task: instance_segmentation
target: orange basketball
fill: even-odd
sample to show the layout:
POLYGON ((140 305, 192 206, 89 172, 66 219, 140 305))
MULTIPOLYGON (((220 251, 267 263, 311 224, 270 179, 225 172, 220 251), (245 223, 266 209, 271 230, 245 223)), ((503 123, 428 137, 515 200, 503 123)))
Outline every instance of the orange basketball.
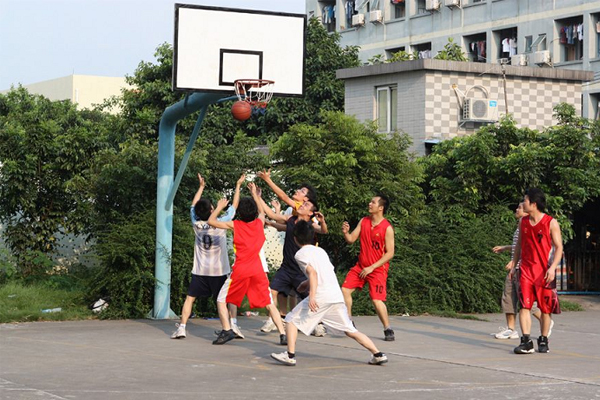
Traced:
POLYGON ((249 103, 245 101, 237 100, 233 105, 231 110, 232 114, 235 119, 240 121, 244 121, 250 118, 252 111, 252 109, 249 103))

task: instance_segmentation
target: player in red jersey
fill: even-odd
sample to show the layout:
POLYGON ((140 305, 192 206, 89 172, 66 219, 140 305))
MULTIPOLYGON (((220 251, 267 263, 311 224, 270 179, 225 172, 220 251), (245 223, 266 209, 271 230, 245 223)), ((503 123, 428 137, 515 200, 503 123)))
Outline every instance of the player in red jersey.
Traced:
POLYGON ((273 302, 269 288, 269 282, 263 268, 259 253, 265 241, 264 228, 265 217, 255 184, 251 182, 248 186, 252 194, 252 198, 245 197, 240 200, 237 214, 239 219, 226 222, 216 220, 218 216, 228 203, 228 199, 221 199, 208 220, 208 224, 216 228, 233 230, 233 241, 236 251, 235 263, 232 268, 233 272, 225 282, 217 298, 217 307, 222 326, 222 330, 213 344, 221 345, 236 337, 230 326, 227 303, 233 304, 240 307, 245 296, 247 296, 251 308, 267 308, 280 334, 280 345, 287 345, 287 340, 281 318, 277 309, 273 302))
POLYGON ((370 216, 363 218, 354 230, 350 234, 350 227, 347 221, 342 224, 342 232, 347 243, 352 244, 360 237, 360 250, 358 262, 348 273, 342 286, 342 290, 347 308, 350 316, 352 308, 352 294, 357 288, 362 289, 365 283, 369 283, 369 293, 377 314, 384 327, 384 336, 386 341, 395 341, 394 331, 390 327, 388 313, 385 303, 387 292, 387 281, 389 262, 394 256, 394 229, 384 215, 389 206, 389 199, 385 196, 380 194, 372 198, 368 206, 370 216))
POLYGON ((525 195, 523 205, 524 211, 529 214, 520 221, 519 237, 516 244, 513 259, 513 265, 517 265, 520 259, 520 299, 522 308, 519 312, 519 319, 522 331, 521 344, 513 350, 517 354, 529 354, 534 352, 534 345, 530 338, 531 324, 531 307, 536 300, 539 308, 542 313, 541 324, 541 335, 538 339, 538 352, 543 353, 549 352, 548 337, 551 321, 550 313, 556 308, 558 299, 554 291, 556 287, 556 271, 563 254, 562 238, 559 224, 555 219, 544 213, 546 205, 546 199, 542 190, 535 188, 530 188, 525 195))

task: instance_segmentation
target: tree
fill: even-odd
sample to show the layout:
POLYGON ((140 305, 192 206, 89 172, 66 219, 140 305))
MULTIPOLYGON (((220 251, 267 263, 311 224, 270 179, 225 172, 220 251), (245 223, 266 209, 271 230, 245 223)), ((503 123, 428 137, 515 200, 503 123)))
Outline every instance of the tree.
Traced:
POLYGON ((472 135, 443 142, 436 146, 433 154, 421 160, 426 176, 425 190, 429 201, 442 206, 459 205, 478 215, 485 214, 489 207, 498 204, 513 204, 522 198, 524 190, 530 187, 539 187, 545 191, 548 197, 549 212, 559 219, 567 239, 572 236, 570 216, 588 201, 600 196, 600 151, 598 145, 598 123, 576 117, 573 105, 561 104, 554 108, 558 124, 541 132, 517 127, 513 117, 504 118, 498 125, 488 125, 472 135))
POLYGON ((448 43, 444 47, 444 49, 438 52, 434 59, 451 61, 464 61, 462 62, 468 61, 463 51, 461 46, 454 42, 452 37, 448 37, 448 43))
POLYGON ((7 226, 4 234, 11 251, 18 259, 24 275, 35 273, 35 262, 30 258, 31 253, 53 254, 56 246, 57 234, 81 233, 89 222, 90 200, 81 189, 91 163, 96 153, 105 146, 100 123, 104 118, 102 114, 94 111, 78 111, 70 101, 51 101, 41 96, 29 94, 26 89, 19 87, 10 91, 5 95, 0 95, 0 161, 0 220, 7 226))
POLYGON ((279 177, 282 187, 289 190, 306 181, 316 187, 318 200, 322 207, 330 227, 330 234, 320 238, 324 247, 329 251, 336 267, 348 267, 350 262, 354 262, 357 247, 346 246, 340 228, 343 221, 347 220, 354 226, 366 213, 367 204, 376 193, 382 192, 391 198, 391 207, 387 216, 395 226, 397 240, 406 237, 407 227, 417 215, 422 204, 422 194, 419 185, 421 173, 417 165, 411 161, 408 149, 410 141, 405 134, 395 133, 388 135, 379 134, 373 124, 362 124, 354 117, 331 111, 321 113, 322 122, 316 125, 300 124, 294 126, 272 146, 272 158, 277 162, 274 179, 279 177))

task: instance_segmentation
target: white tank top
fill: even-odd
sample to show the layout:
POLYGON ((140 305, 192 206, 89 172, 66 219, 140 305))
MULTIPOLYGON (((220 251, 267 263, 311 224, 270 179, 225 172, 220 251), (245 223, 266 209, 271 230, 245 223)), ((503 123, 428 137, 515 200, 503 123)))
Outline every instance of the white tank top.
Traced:
POLYGON ((230 266, 227 248, 227 239, 226 230, 211 227, 206 221, 196 221, 193 226, 195 234, 194 259, 194 263, 192 273, 196 275, 209 276, 220 276, 230 274, 230 266))

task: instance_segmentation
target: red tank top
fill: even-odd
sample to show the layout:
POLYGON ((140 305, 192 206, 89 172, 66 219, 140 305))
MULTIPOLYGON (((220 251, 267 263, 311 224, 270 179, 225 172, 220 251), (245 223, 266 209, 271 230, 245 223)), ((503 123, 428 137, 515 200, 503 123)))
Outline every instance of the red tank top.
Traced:
MULTIPOLYGON (((361 220, 360 244, 361 248, 359 255, 359 265, 363 268, 368 267, 378 261, 382 257, 386 250, 385 247, 385 235, 387 228, 391 226, 391 225, 387 219, 383 219, 379 224, 373 227, 372 224, 371 218, 366 217, 361 220)), ((389 267, 389 261, 382 266, 387 271, 389 267)))
POLYGON ((265 241, 264 229, 262 221, 259 218, 247 223, 239 220, 234 220, 233 241, 235 248, 235 261, 233 267, 233 273, 237 277, 243 277, 252 276, 258 274, 264 274, 262 263, 260 259, 259 253, 265 241))
POLYGON ((529 217, 525 217, 521 219, 520 227, 521 235, 521 275, 533 282, 537 282, 543 285, 543 279, 548 268, 553 251, 552 239, 550 233, 550 224, 553 218, 546 214, 542 218, 536 225, 532 225, 529 217))

